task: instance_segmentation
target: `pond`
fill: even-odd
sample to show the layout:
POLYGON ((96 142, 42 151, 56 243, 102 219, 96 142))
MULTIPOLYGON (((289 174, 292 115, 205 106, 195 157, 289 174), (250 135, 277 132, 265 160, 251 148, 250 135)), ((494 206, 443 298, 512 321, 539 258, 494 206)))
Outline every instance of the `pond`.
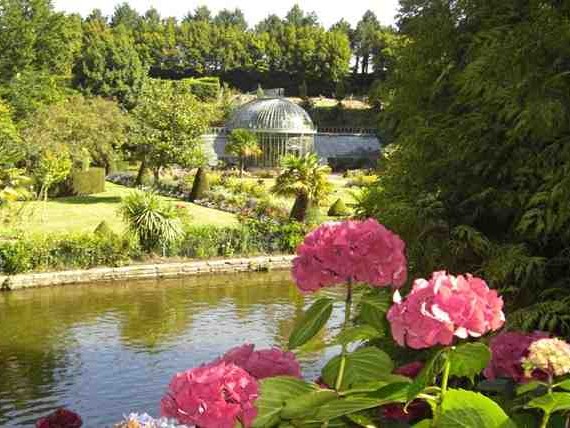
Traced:
MULTIPOLYGON (((32 426, 36 419, 63 405, 82 414, 86 427, 105 427, 121 420, 124 414, 134 411, 158 415, 160 399, 174 373, 210 361, 225 352, 228 348, 248 342, 261 347, 284 344, 296 319, 313 298, 300 295, 289 278, 289 271, 225 276, 194 277, 172 280, 133 282, 47 288, 0 294, 0 427, 32 426)), ((298 354, 306 378, 317 378, 320 366, 338 350, 317 346, 328 338, 324 335, 315 339, 315 346, 298 354)), ((331 322, 332 326, 340 324, 339 310, 331 322)))

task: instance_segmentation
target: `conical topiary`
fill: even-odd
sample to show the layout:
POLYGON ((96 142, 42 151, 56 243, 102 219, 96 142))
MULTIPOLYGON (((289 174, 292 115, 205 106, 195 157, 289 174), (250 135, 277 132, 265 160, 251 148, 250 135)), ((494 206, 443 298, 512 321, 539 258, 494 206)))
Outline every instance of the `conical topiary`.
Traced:
POLYGON ((332 204, 328 211, 328 216, 337 217, 347 216, 349 213, 349 211, 342 199, 339 198, 332 204))
POLYGON ((193 185, 190 196, 190 201, 201 200, 204 196, 205 192, 209 191, 209 184, 207 174, 205 168, 199 167, 194 180, 193 185))
POLYGON ((101 237, 108 237, 114 234, 114 233, 106 221, 102 220, 99 224, 94 230, 94 234, 101 237))

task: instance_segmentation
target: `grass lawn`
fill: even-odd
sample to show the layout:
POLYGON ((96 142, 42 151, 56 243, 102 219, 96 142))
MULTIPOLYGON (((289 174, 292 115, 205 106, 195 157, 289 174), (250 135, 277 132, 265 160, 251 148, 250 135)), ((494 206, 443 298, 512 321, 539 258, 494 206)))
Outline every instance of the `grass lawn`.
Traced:
MULTIPOLYGON (((124 228, 123 222, 117 212, 123 196, 127 195, 133 189, 107 182, 105 192, 95 195, 76 197, 59 198, 48 201, 45 211, 43 202, 28 202, 21 223, 17 227, 27 233, 55 233, 78 232, 92 232, 101 221, 105 220, 115 232, 121 232, 124 228)), ((169 198, 163 198, 186 206, 195 224, 202 225, 230 226, 237 224, 237 218, 233 214, 199 206, 191 203, 169 198)))

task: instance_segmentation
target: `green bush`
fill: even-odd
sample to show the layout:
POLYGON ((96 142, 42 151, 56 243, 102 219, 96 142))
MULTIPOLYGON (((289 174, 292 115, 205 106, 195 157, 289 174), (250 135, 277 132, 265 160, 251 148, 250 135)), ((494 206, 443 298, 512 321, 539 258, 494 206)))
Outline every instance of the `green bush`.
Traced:
POLYGON ((95 194, 105 192, 105 180, 106 174, 104 168, 92 167, 87 170, 74 170, 62 186, 62 191, 67 195, 71 195, 78 196, 95 194))
POLYGON ((216 77, 204 77, 206 78, 184 79, 178 82, 179 85, 194 95, 202 101, 212 100, 218 97, 221 88, 219 79, 216 77))
POLYGON ((328 211, 328 216, 337 217, 341 217, 346 216, 350 213, 343 200, 339 198, 332 204, 328 211))
POLYGON ((128 237, 120 238, 115 235, 104 236, 93 234, 73 234, 59 237, 32 236, 23 238, 16 241, 8 241, 0 243, 0 271, 7 274, 15 274, 33 271, 46 271, 70 269, 85 269, 100 266, 120 266, 128 263, 131 259, 140 256, 140 251, 136 242, 128 237))
POLYGON ((104 220, 95 228, 94 233, 95 235, 103 237, 111 237, 115 235, 113 231, 105 220, 104 220))
POLYGON ((200 167, 197 172, 194 180, 190 197, 190 201, 194 201, 202 199, 207 191, 209 191, 209 185, 208 176, 204 168, 200 167))

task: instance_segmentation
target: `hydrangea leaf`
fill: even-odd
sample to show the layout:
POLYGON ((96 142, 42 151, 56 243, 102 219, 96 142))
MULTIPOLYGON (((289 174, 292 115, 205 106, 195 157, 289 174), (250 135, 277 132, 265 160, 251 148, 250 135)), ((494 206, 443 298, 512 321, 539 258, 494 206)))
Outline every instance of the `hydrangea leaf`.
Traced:
MULTIPOLYGON (((362 385, 378 380, 382 380, 382 377, 390 374, 394 368, 394 364, 388 354, 381 350, 375 347, 366 347, 357 350, 347 355, 344 375, 341 390, 344 390, 355 386, 362 385)), ((341 357, 337 356, 329 361, 322 370, 322 378, 327 385, 334 385, 339 372, 341 357)))
POLYGON ((448 355, 450 363, 450 376, 464 377, 472 379, 482 371, 488 364, 491 358, 491 352, 489 348, 482 343, 467 343, 458 346, 451 349, 448 355))
POLYGON ((382 289, 381 291, 373 290, 369 293, 363 296, 360 302, 360 318, 363 322, 372 326, 380 332, 386 332, 388 328, 386 317, 386 313, 387 313, 392 304, 392 295, 386 290, 382 289))
POLYGON ((519 385, 516 389, 516 393, 517 395, 521 395, 535 390, 540 387, 546 385, 542 382, 538 381, 532 381, 527 383, 519 385))
POLYGON ((379 331, 371 325, 360 325, 352 327, 343 330, 334 338, 333 344, 338 344, 342 345, 360 341, 366 341, 382 337, 385 335, 379 331))
POLYGON ((456 428, 460 427, 471 428, 475 427, 496 428, 516 428, 515 424, 498 404, 491 399, 481 394, 475 392, 458 389, 450 389, 445 394, 438 413, 436 417, 438 428, 456 428))
POLYGON ((540 409, 549 414, 559 411, 566 410, 570 410, 570 393, 558 392, 553 392, 555 393, 545 395, 535 398, 529 402, 526 406, 526 408, 535 408, 540 409))
POLYGON ((407 389, 410 383, 395 383, 386 386, 370 394, 357 395, 353 395, 346 397, 341 397, 333 401, 328 402, 319 409, 316 415, 316 419, 322 421, 326 421, 380 406, 391 403, 402 403, 406 401, 407 389))
POLYGON ((331 316, 334 300, 330 298, 321 298, 314 302, 295 326, 293 331, 290 336, 288 345, 289 349, 294 349, 306 343, 316 335, 324 326, 331 316))
POLYGON ((281 412, 281 419, 289 419, 310 418, 315 414, 318 408, 324 404, 337 398, 338 394, 334 390, 319 389, 287 400, 281 412))
POLYGON ((560 388, 566 391, 570 391, 570 379, 566 379, 556 384, 556 388, 560 388))
POLYGON ((281 420, 281 412, 285 405, 286 401, 314 391, 319 387, 315 385, 296 378, 282 376, 264 379, 260 383, 260 396, 255 405, 258 410, 258 414, 253 424, 253 428, 271 427, 279 424, 281 420))
POLYGON ((413 428, 431 428, 433 423, 432 419, 425 419, 413 425, 413 428))

